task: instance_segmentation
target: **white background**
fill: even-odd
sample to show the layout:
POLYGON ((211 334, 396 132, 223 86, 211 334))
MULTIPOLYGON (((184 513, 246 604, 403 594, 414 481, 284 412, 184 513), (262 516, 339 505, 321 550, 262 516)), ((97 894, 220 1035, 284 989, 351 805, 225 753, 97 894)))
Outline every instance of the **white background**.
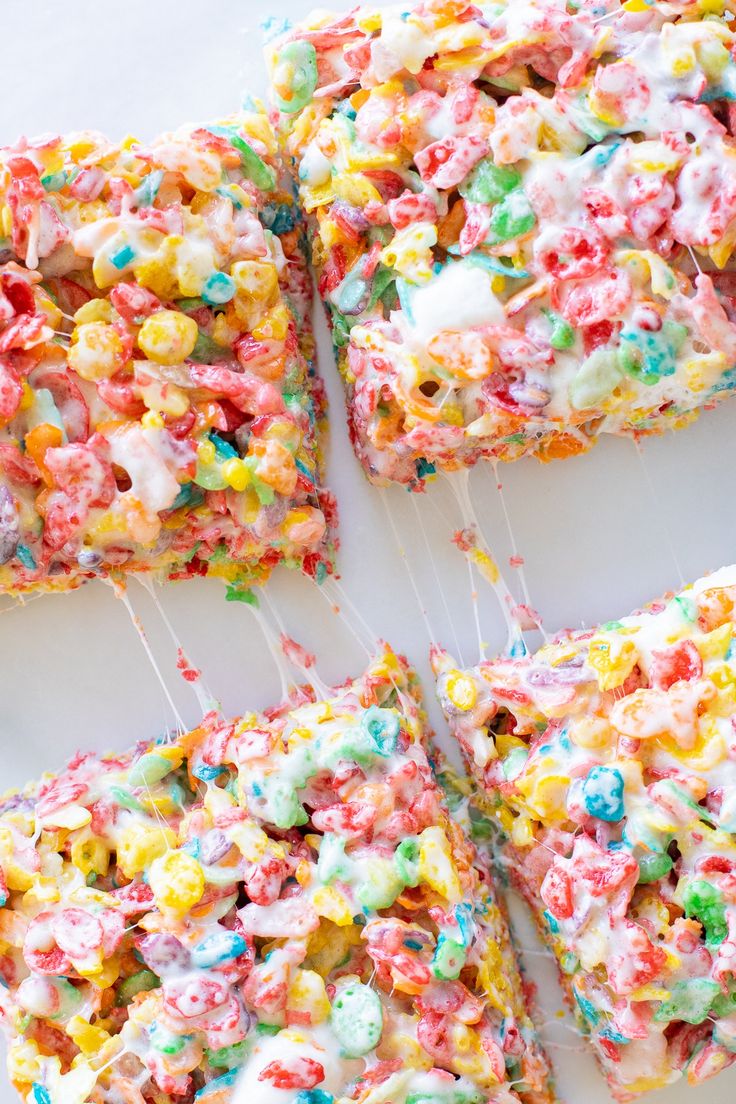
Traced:
MULTIPOLYGON (((613 618, 679 584, 735 559, 736 406, 728 403, 683 432, 636 447, 626 440, 605 440, 587 456, 545 466, 526 460, 499 470, 516 543, 525 560, 529 591, 548 631, 613 618)), ((244 89, 265 90, 259 23, 268 15, 300 17, 311 7, 309 0, 116 0, 0 0, 3 62, 0 80, 0 142, 12 142, 18 135, 96 127, 117 139, 130 132, 144 138, 187 121, 203 120, 238 109, 244 89)), ((60 765, 78 748, 119 749, 173 725, 173 715, 124 607, 105 586, 96 582, 69 596, 43 596, 0 616, 0 790, 60 765)), ((432 690, 427 667, 428 634, 387 518, 388 503, 411 563, 434 636, 471 663, 477 656, 468 573, 448 536, 460 517, 451 492, 442 484, 417 502, 442 582, 442 598, 411 497, 404 491, 377 492, 366 483, 347 443, 342 395, 322 317, 318 317, 322 370, 329 386, 332 419, 328 480, 339 498, 342 518, 340 568, 343 586, 373 631, 408 653, 432 690)), ((268 705, 279 697, 279 678, 256 620, 246 606, 225 603, 222 585, 199 580, 162 589, 159 597, 187 651, 227 713, 268 705)), ((320 677, 335 682, 357 672, 364 658, 350 633, 308 581, 285 572, 274 578, 268 592, 291 633, 317 652, 320 677)), ((574 1034, 559 1027, 560 999, 549 962, 537 952, 528 958, 529 972, 540 984, 561 1097, 571 1104, 605 1102, 606 1089, 574 1034)), ((198 721, 198 702, 174 670, 174 650, 148 594, 134 583, 129 589, 169 688, 186 723, 198 721)), ((492 470, 489 465, 471 474, 472 497, 500 563, 512 550, 492 470)), ((650 1097, 665 1104, 731 1104, 736 1086, 735 1070, 698 1089, 674 1088, 650 1097)), ((503 623, 491 595, 481 594, 481 622, 490 653, 504 643, 503 623)), ((11 1104, 15 1096, 0 1072, 0 1104, 11 1104)), ((443 740, 443 725, 431 701, 433 720, 443 740)), ((508 570, 515 593, 520 581, 508 570)))

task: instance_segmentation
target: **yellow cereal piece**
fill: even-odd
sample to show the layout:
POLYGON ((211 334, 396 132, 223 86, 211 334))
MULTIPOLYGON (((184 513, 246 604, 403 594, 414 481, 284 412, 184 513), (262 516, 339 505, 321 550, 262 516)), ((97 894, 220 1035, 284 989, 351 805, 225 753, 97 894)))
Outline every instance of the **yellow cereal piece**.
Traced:
POLYGON ((512 751, 518 748, 526 749, 528 745, 526 741, 520 737, 509 734, 499 734, 494 737, 495 746, 499 757, 504 758, 512 751))
POLYGON ((310 1023, 314 1025, 324 1022, 331 1014, 331 1005, 326 993, 324 980, 316 971, 304 969, 297 969, 293 972, 286 1000, 287 1013, 292 1012, 309 1015, 310 1023))
POLYGON ((63 318, 63 314, 52 300, 46 296, 39 296, 38 307, 41 312, 46 315, 46 322, 52 329, 56 330, 60 328, 63 318))
POLYGON ((34 883, 34 875, 23 867, 22 863, 15 859, 15 847, 12 834, 7 827, 0 827, 0 863, 9 889, 24 891, 30 890, 34 883))
POLYGON ((678 290, 678 284, 675 274, 668 264, 657 254, 649 250, 620 250, 615 255, 615 259, 618 264, 625 264, 634 282, 642 286, 649 280, 654 294, 670 300, 678 290))
POLYGON ((287 744, 288 752, 292 751, 300 746, 305 747, 311 742, 312 734, 308 728, 301 726, 296 726, 289 734, 287 744))
POLYGON ((697 649, 703 661, 724 658, 729 648, 733 634, 733 627, 730 622, 726 622, 712 631, 699 637, 695 642, 697 649))
POLYGON ((227 832, 228 836, 236 845, 247 862, 257 862, 265 855, 269 847, 269 839, 265 832, 252 821, 245 821, 231 826, 227 832))
POLYGON ((160 429, 164 428, 165 423, 161 414, 149 409, 145 414, 143 414, 140 420, 144 429, 160 429))
POLYGON ((445 684, 446 693, 452 703, 459 709, 463 711, 468 711, 475 707, 477 700, 477 690, 474 680, 468 675, 456 670, 450 673, 445 684))
POLYGON ((36 396, 34 391, 25 379, 21 380, 22 394, 20 405, 20 410, 25 411, 31 408, 34 404, 36 400, 36 396))
POLYGON ((634 1001, 665 1001, 669 999, 670 995, 670 990, 661 986, 649 985, 645 985, 633 991, 629 998, 634 1001))
POLYGON ((8 1075, 11 1081, 30 1084, 38 1079, 41 1075, 42 1056, 37 1043, 32 1040, 21 1039, 8 1046, 7 1065, 8 1075))
POLYGON ((387 268, 393 268, 403 276, 418 283, 425 282, 431 278, 433 260, 432 249, 437 243, 437 230, 434 225, 427 223, 415 223, 397 232, 392 241, 381 251, 380 260, 387 268))
POLYGON ((71 831, 84 827, 91 822, 91 814, 87 809, 82 806, 76 805, 69 805, 48 815, 45 819, 45 823, 51 824, 56 828, 65 829, 71 831))
POLYGON ((732 699, 736 697, 736 671, 728 664, 724 663, 711 670, 710 675, 711 680, 716 687, 722 692, 727 694, 732 699))
POLYGON ((651 172, 666 173, 676 170, 682 162, 684 155, 666 146, 663 142, 651 140, 638 143, 633 149, 629 164, 636 172, 651 172))
POLYGON ((37 875, 31 888, 26 891, 23 897, 24 907, 31 908, 35 906, 42 906, 59 901, 61 896, 57 879, 50 876, 37 875))
POLYGON ((136 873, 140 873, 147 869, 154 860, 176 845, 176 836, 172 829, 167 826, 152 826, 133 821, 129 821, 121 833, 117 846, 117 861, 126 877, 132 878, 136 873))
POLYGON ((357 173, 339 173, 332 178, 332 188, 336 196, 355 206, 363 207, 370 202, 381 202, 381 196, 377 189, 368 179, 357 173))
POLYGON ((398 660, 394 653, 385 651, 380 660, 376 661, 371 668, 371 673, 380 678, 390 677, 396 677, 400 672, 400 665, 398 660))
POLYGON ((487 551, 475 547, 471 549, 468 554, 469 558, 479 571, 481 575, 489 581, 493 586, 500 578, 500 572, 495 562, 487 551))
POLYGON ((189 397, 186 390, 168 381, 152 380, 151 382, 140 387, 141 398, 150 411, 176 418, 182 417, 188 410, 190 405, 189 397))
POLYGON ((113 326, 101 321, 94 321, 80 324, 72 334, 72 342, 68 354, 69 364, 81 378, 94 381, 109 377, 117 372, 125 362, 122 338, 113 326))
POLYGON ((353 923, 353 913, 348 900, 340 891, 331 886, 320 886, 312 893, 312 904, 319 915, 331 921, 339 927, 344 927, 353 923))
MULTIPOLYGON (((93 986, 101 991, 108 989, 116 982, 120 974, 120 960, 119 956, 115 955, 101 963, 95 970, 85 975, 93 986)), ((80 974, 83 972, 78 970, 80 974)))
POLYGON ((694 50, 690 47, 682 46, 677 52, 673 52, 669 59, 672 75, 679 78, 688 76, 697 66, 697 58, 694 50))
POLYGON ((308 887, 312 880, 313 874, 312 867, 314 865, 305 859, 301 859, 298 863, 295 871, 294 876, 298 884, 304 888, 308 887))
POLYGON ((730 58, 729 51, 724 44, 716 38, 708 38, 703 41, 698 42, 695 47, 699 62, 709 79, 715 82, 719 80, 728 66, 730 58))
POLYGON ((72 843, 70 855, 73 865, 86 876, 92 873, 99 875, 106 874, 109 866, 110 852, 104 841, 94 836, 77 836, 72 843))
POLYGON ((300 190, 300 197, 306 212, 309 213, 321 207, 327 207, 335 200, 336 194, 332 182, 313 187, 303 186, 300 190))
POLYGON ((149 871, 149 883, 158 906, 179 913, 185 913, 200 900, 205 888, 205 880, 202 868, 198 861, 186 852, 170 851, 154 860, 149 871))
POLYGON ((439 894, 443 896, 450 902, 455 903, 462 899, 462 889, 447 836, 440 826, 432 826, 425 829, 419 837, 419 877, 439 894))
POLYGON ((637 648, 631 640, 624 640, 613 634, 594 637, 589 644, 588 663, 596 673, 600 689, 604 691, 611 690, 621 685, 634 667, 638 658, 637 648))
POLYGON ((223 477, 230 487, 239 492, 244 491, 251 481, 252 478, 250 469, 242 459, 234 457, 223 463, 220 470, 223 477))
POLYGON ((279 303, 264 314, 253 328, 253 335, 257 340, 282 342, 286 339, 291 319, 288 311, 283 303, 279 303))
POLYGON ((577 746, 585 748, 599 748, 607 746, 613 741, 614 733, 609 723, 604 717, 590 716, 584 716, 575 720, 569 731, 570 738, 577 746))
POLYGON ((239 292, 243 294, 251 303, 254 301, 265 304, 271 302, 278 291, 278 273, 275 265, 269 261, 262 261, 251 260, 234 263, 231 268, 231 275, 239 292))
POLYGON ((672 756, 694 771, 710 771, 726 758, 727 752, 726 744, 718 724, 718 718, 707 714, 699 717, 697 735, 692 748, 682 749, 670 734, 661 734, 657 739, 658 744, 672 756))
POLYGON ((95 322, 101 322, 110 323, 113 319, 113 313, 111 301, 109 299, 95 298, 90 300, 78 309, 73 316, 75 322, 78 326, 83 324, 95 322))
POLYGON ((569 777, 561 774, 555 761, 549 757, 543 757, 537 761, 535 768, 519 776, 516 780, 516 787, 526 799, 526 805, 532 814, 547 822, 555 822, 563 819, 567 816, 566 807, 566 796, 570 781, 569 777))
POLYGON ((215 445, 209 440, 204 440, 198 445, 197 452, 198 459, 203 465, 207 466, 213 464, 216 459, 216 452, 215 445))
POLYGON ((539 649, 537 654, 539 658, 550 664, 553 667, 557 667, 574 659, 577 654, 577 648, 564 645, 560 645, 548 644, 539 649))
POLYGON ((110 1041, 111 1037, 107 1031, 100 1027, 92 1025, 81 1017, 77 1015, 72 1017, 66 1024, 66 1032, 85 1056, 92 1055, 101 1050, 104 1045, 110 1041))
POLYGON ((471 1026, 457 1022, 452 1029, 452 1038, 454 1046, 454 1052, 450 1064, 453 1071, 461 1076, 469 1077, 485 1083, 498 1083, 498 1079, 494 1073, 487 1055, 480 1043, 478 1033, 471 1026))
POLYGON ((166 263, 166 260, 159 256, 154 256, 136 264, 134 271, 138 283, 150 290, 162 299, 169 299, 174 296, 178 288, 175 271, 171 264, 166 263))
POLYGON ((727 360, 723 353, 707 353, 685 361, 684 370, 688 388, 695 393, 703 392, 719 379, 726 367, 727 360))
POLYGON ((726 233, 721 241, 709 247, 707 251, 710 258, 718 269, 723 269, 728 262, 732 255, 736 244, 736 228, 731 227, 726 233))
POLYGON ((198 328, 195 320, 179 312, 170 310, 163 310, 145 319, 138 335, 138 344, 150 360, 163 365, 172 365, 179 364, 192 354, 198 337, 198 328))

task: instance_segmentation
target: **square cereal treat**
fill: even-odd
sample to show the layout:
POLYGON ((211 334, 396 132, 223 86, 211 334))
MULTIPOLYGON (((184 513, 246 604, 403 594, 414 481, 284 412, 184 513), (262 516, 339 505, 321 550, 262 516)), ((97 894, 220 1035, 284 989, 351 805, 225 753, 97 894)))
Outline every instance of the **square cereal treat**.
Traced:
POLYGON ((239 1073, 246 1096, 265 1104, 279 1098, 297 1104, 344 1102, 410 1104, 543 1104, 552 1100, 546 1063, 534 1032, 505 922, 486 868, 448 811, 425 750, 427 731, 418 684, 406 661, 386 650, 361 677, 334 690, 322 701, 304 690, 285 705, 229 723, 214 715, 173 743, 141 746, 121 757, 80 756, 62 773, 5 800, 0 810, 0 964, 2 1020, 10 1039, 10 1079, 28 1104, 91 1104, 230 1100, 239 1073))
POLYGON ((500 856, 512 882, 528 900, 542 932, 557 958, 562 984, 618 1100, 677 1081, 702 1082, 736 1060, 736 654, 735 629, 736 567, 727 568, 699 581, 679 594, 596 630, 561 633, 532 656, 486 661, 469 670, 458 670, 446 652, 434 653, 440 701, 478 787, 480 807, 499 827, 500 856))
POLYGON ((736 84, 731 4, 637 0, 623 4, 593 0, 508 0, 481 7, 466 0, 425 0, 405 8, 363 8, 339 17, 321 12, 268 47, 274 101, 295 169, 348 398, 350 427, 358 456, 372 481, 414 483, 435 469, 471 465, 481 458, 509 460, 531 453, 544 460, 585 451, 602 432, 639 435, 680 427, 736 386, 736 308, 732 252, 736 238, 736 173, 731 102, 736 84))
POLYGON ((153 571, 162 577, 219 574, 236 583, 263 580, 281 560, 317 575, 330 569, 330 500, 321 492, 316 423, 323 414, 321 385, 314 378, 309 324, 310 288, 300 243, 301 227, 266 115, 255 112, 163 136, 147 147, 129 139, 116 146, 95 132, 43 138, 0 150, 0 505, 0 592, 72 588, 92 574, 153 571))

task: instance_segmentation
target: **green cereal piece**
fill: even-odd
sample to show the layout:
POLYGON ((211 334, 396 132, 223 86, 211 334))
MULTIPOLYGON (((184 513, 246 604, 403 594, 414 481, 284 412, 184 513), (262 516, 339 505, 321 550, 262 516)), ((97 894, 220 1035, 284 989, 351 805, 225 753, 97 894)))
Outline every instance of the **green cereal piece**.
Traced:
POLYGON ((377 993, 367 985, 360 983, 353 983, 340 990, 336 996, 333 1004, 330 1022, 332 1030, 340 1043, 343 1051, 348 1057, 360 1057, 375 1049, 381 1038, 383 1027, 383 1011, 380 999, 377 993))
POLYGON ((471 202, 482 204, 493 204, 503 200, 505 196, 518 188, 521 183, 521 176, 517 170, 510 168, 496 165, 491 158, 486 158, 479 162, 458 189, 461 196, 471 202))

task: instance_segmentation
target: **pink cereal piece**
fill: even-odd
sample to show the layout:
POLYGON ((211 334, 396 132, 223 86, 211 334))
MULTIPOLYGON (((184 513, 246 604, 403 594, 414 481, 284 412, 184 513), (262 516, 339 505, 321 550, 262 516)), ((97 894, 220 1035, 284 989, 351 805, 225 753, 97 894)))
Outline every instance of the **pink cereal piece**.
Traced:
POLYGON ((110 909, 103 909, 99 915, 99 920, 102 930, 102 949, 105 957, 109 957, 114 954, 122 942, 125 929, 125 918, 122 910, 110 909))
POLYGON ((455 188, 464 179, 475 164, 486 154, 488 147, 487 141, 477 136, 469 136, 465 138, 450 137, 434 142, 416 153, 415 162, 423 181, 439 188, 455 188))
POLYGON ((630 277, 625 271, 612 269, 577 284, 565 284, 563 289, 555 288, 555 297, 560 303, 560 309, 564 318, 574 326, 586 326, 596 324, 615 317, 623 313, 631 300, 633 293, 630 277))
POLYGON ((378 809, 371 805, 361 802, 346 802, 343 804, 321 809, 312 814, 312 824, 321 831, 334 832, 346 838, 360 838, 371 829, 378 816, 378 809))
POLYGON ((272 1061, 259 1074, 258 1081, 270 1081, 275 1089, 288 1090, 311 1089, 325 1080, 325 1070, 322 1064, 311 1058, 300 1056, 288 1060, 288 1062, 272 1061))
POLYGON ((287 936, 302 937, 317 929, 319 925, 319 919, 314 909, 308 901, 298 896, 275 901, 271 904, 265 905, 248 904, 238 911, 238 915, 246 932, 255 936, 268 935, 272 937, 287 936))
POLYGON ((402 229, 418 221, 437 221, 437 211, 436 204, 429 195, 412 193, 407 190, 400 196, 394 199, 390 199, 386 205, 391 223, 397 229, 402 229))
MULTIPOLYGON (((83 960, 93 952, 102 950, 104 942, 104 930, 100 919, 83 909, 73 907, 64 909, 59 913, 54 914, 50 927, 58 947, 72 959, 83 960)), ((112 937, 112 924, 110 929, 112 937)))
POLYGON ((146 883, 140 882, 132 882, 127 885, 112 891, 112 895, 120 902, 121 910, 124 917, 129 918, 147 911, 154 905, 154 899, 152 891, 146 883))
POLYGON ((101 193, 105 184, 105 173, 97 166, 89 168, 84 168, 78 174, 70 187, 70 193, 74 198, 84 202, 94 201, 101 193))
POLYGON ((224 1004, 229 998, 228 986, 214 978, 202 976, 185 976, 181 980, 167 981, 164 987, 164 1007, 173 1014, 189 1020, 208 1013, 224 1004))
POLYGON ((43 975, 58 976, 66 974, 72 968, 70 959, 57 943, 53 929, 54 913, 47 911, 39 914, 30 921, 23 945, 23 953, 25 960, 34 971, 43 975))

